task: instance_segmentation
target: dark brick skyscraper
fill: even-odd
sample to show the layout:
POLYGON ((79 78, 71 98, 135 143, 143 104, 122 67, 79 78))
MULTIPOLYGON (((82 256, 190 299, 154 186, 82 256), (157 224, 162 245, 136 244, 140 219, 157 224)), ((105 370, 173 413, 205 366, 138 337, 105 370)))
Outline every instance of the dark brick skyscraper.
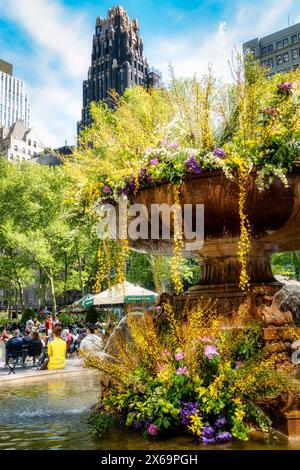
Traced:
POLYGON ((83 100, 82 119, 79 125, 79 129, 91 124, 91 118, 89 108, 92 101, 98 102, 103 100, 109 103, 109 91, 114 88, 120 96, 127 88, 136 85, 157 86, 160 80, 160 74, 149 70, 147 60, 143 55, 143 42, 139 32, 138 23, 136 19, 130 20, 125 10, 121 6, 116 6, 108 10, 107 19, 97 18, 95 33, 93 37, 92 62, 88 72, 88 79, 83 82, 83 100))

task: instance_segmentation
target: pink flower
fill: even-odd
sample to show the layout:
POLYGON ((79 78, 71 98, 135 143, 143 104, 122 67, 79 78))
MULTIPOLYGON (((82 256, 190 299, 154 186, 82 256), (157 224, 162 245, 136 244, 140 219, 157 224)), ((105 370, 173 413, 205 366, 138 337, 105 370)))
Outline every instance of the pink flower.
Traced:
POLYGON ((269 115, 273 117, 275 116, 276 112, 274 108, 270 107, 267 108, 263 110, 265 111, 263 111, 264 113, 269 115))
POLYGON ((152 436, 157 436, 158 432, 158 428, 155 424, 151 423, 152 424, 148 425, 148 428, 147 429, 148 433, 152 436))
POLYGON ((165 355, 169 357, 170 355, 171 357, 171 352, 169 350, 165 349, 164 354, 165 352, 165 355))
POLYGON ((186 367, 181 367, 177 369, 176 374, 179 375, 184 375, 188 376, 188 368, 186 367))
POLYGON ((184 354, 183 352, 179 352, 175 354, 175 357, 176 361, 179 361, 183 359, 184 358, 184 354))
POLYGON ((277 83, 277 88, 278 87, 280 91, 291 91, 295 85, 291 82, 285 81, 287 82, 282 82, 278 84, 277 83))
POLYGON ((236 368, 238 368, 242 365, 241 361, 236 361, 236 368))
POLYGON ((204 354, 210 361, 212 359, 214 355, 219 356, 219 354, 215 346, 209 345, 208 345, 205 347, 204 354))
POLYGON ((151 160, 150 163, 152 165, 157 165, 159 163, 157 158, 155 158, 151 160))
POLYGON ((103 188, 103 192, 106 194, 110 193, 111 191, 111 189, 109 185, 105 185, 103 188))
POLYGON ((179 144, 175 142, 174 142, 170 144, 169 147, 174 149, 178 149, 179 148, 179 144))

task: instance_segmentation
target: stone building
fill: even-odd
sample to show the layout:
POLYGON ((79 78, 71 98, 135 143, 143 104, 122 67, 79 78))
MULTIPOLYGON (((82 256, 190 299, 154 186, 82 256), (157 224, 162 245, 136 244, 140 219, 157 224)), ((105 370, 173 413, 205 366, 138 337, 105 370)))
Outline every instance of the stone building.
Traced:
POLYGON ((38 138, 33 128, 26 127, 23 122, 17 120, 10 128, 0 127, 0 157, 4 157, 12 161, 22 161, 29 160, 34 157, 43 152, 46 147, 38 138))
POLYGON ((120 96, 128 88, 135 85, 158 86, 161 79, 161 75, 159 71, 149 73, 149 68, 147 60, 144 56, 143 41, 140 35, 138 21, 135 19, 130 20, 125 10, 119 6, 115 6, 109 10, 106 20, 100 17, 97 18, 92 50, 91 65, 88 72, 88 79, 83 82, 83 102, 82 117, 81 121, 78 125, 78 130, 91 124, 90 107, 91 102, 106 101, 111 107, 110 95, 110 91, 114 89, 120 96))
POLYGON ((29 99, 24 82, 13 76, 13 66, 5 61, 0 60, 0 125, 9 128, 18 120, 23 122, 26 126, 30 126, 30 112, 29 99))
POLYGON ((260 61, 261 65, 269 68, 268 74, 271 75, 278 73, 283 72, 299 67, 300 63, 300 23, 294 25, 264 37, 260 39, 258 38, 253 39, 243 44, 244 53, 248 50, 252 51, 255 57, 260 61))

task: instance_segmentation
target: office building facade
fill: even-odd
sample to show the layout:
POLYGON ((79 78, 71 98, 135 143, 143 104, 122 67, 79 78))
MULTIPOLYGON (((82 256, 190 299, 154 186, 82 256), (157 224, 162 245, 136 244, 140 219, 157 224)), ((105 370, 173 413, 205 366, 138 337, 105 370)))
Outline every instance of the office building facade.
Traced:
POLYGON ((26 90, 25 83, 12 75, 13 69, 12 65, 4 61, 0 60, 0 125, 6 128, 9 128, 19 120, 26 126, 30 126, 30 111, 29 98, 26 90))
POLYGON ((106 102, 111 106, 110 94, 111 90, 115 90, 120 96, 128 88, 138 85, 153 86, 158 86, 161 79, 159 71, 149 73, 149 68, 147 60, 144 56, 143 49, 143 41, 140 35, 138 23, 136 19, 130 20, 125 10, 121 6, 116 6, 109 10, 106 20, 100 17, 97 18, 92 50, 91 65, 88 72, 88 79, 83 82, 83 105, 81 122, 79 123, 78 130, 91 124, 90 107, 91 102, 97 102, 102 101, 106 102))
POLYGON ((262 66, 268 67, 268 75, 284 72, 297 68, 300 64, 300 23, 294 25, 260 39, 256 38, 243 44, 243 52, 251 51, 260 62, 262 66))

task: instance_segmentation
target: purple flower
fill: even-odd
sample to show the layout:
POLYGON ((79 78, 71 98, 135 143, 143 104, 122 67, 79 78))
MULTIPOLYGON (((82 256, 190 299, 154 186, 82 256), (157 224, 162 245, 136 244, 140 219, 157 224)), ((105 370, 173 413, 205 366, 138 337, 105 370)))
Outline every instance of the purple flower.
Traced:
POLYGON ((128 187, 130 191, 134 191, 135 189, 135 181, 133 180, 129 182, 128 187))
POLYGON ((215 346, 211 345, 208 345, 205 347, 204 354, 210 361, 213 357, 214 356, 219 356, 219 354, 215 346))
POLYGON ((168 145, 168 141, 164 139, 163 138, 160 142, 161 147, 162 146, 164 146, 168 145))
POLYGON ((148 433, 152 436, 157 436, 158 432, 158 427, 154 424, 152 423, 148 425, 147 429, 148 433))
POLYGON ((217 434, 216 439, 217 442, 227 442, 232 439, 232 435, 229 431, 225 431, 217 434))
POLYGON ((103 190, 103 191, 105 194, 109 194, 111 191, 111 187, 108 185, 104 185, 103 190))
POLYGON ((184 357, 184 353, 182 352, 177 352, 175 355, 176 362, 177 361, 179 361, 183 359, 184 357))
POLYGON ((179 148, 179 144, 175 142, 171 143, 170 142, 169 147, 173 149, 178 149, 179 148))
POLYGON ((267 108, 263 110, 264 113, 273 117, 274 117, 276 113, 275 109, 271 107, 267 107, 267 108))
POLYGON ((278 89, 281 91, 288 92, 292 90, 294 86, 295 85, 291 82, 285 81, 287 82, 282 82, 278 84, 277 85, 278 89))
POLYGON ((179 367, 176 372, 177 375, 186 375, 186 377, 189 373, 188 372, 188 368, 184 366, 185 367, 179 367))
POLYGON ((227 423, 227 419, 223 416, 221 416, 216 420, 215 425, 215 427, 218 428, 224 427, 227 423))
POLYGON ((153 158, 155 159, 150 160, 150 164, 152 165, 156 165, 160 162, 158 162, 158 158, 153 158))
POLYGON ((185 163, 187 170, 191 173, 200 174, 202 170, 198 163, 194 157, 189 157, 189 158, 185 163))
POLYGON ((147 176, 147 182, 148 184, 152 184, 153 182, 153 178, 151 176, 147 176))
POLYGON ((240 361, 236 361, 235 368, 239 368, 242 364, 242 362, 240 361))
POLYGON ((210 438, 202 437, 201 439, 200 437, 200 442, 201 442, 205 445, 210 444, 214 444, 216 442, 215 438, 210 438))
POLYGON ((198 409, 198 403, 188 402, 180 402, 181 406, 180 415, 180 420, 181 424, 186 425, 190 424, 190 417, 196 413, 198 409))
POLYGON ((223 159, 226 158, 226 154, 225 150, 216 146, 214 148, 213 155, 218 156, 218 157, 223 159))

